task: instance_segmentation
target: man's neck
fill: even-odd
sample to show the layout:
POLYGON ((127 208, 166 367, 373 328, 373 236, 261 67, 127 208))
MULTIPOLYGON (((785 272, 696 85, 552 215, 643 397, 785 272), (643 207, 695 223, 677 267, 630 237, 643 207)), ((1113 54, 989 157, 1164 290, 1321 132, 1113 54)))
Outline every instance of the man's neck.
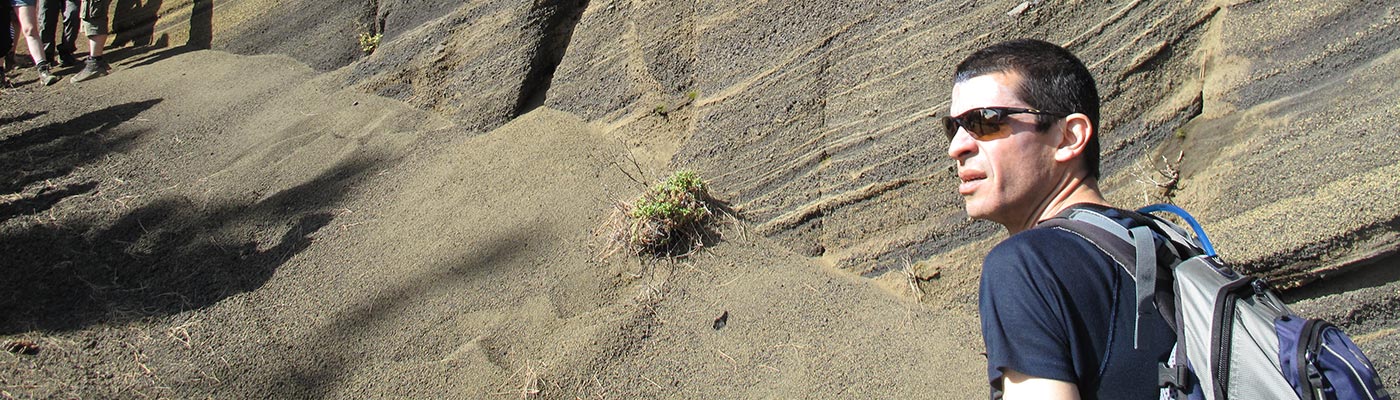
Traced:
POLYGON ((1034 212, 1027 215, 1028 219, 1015 226, 1005 225, 1010 236, 1033 227, 1040 222, 1052 218, 1073 205, 1087 203, 1109 206, 1108 202, 1102 195, 1097 185, 1096 179, 1084 177, 1073 177, 1064 182, 1055 189, 1053 196, 1049 196, 1036 207, 1034 212))

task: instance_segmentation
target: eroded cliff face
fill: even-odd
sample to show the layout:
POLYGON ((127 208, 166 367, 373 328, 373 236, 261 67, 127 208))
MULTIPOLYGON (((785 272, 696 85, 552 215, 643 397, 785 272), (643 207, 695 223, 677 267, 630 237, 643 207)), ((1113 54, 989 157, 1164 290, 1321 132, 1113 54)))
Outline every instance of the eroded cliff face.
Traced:
POLYGON ((946 112, 951 67, 974 48, 1009 38, 1036 37, 1064 45, 1084 59, 1101 84, 1104 186, 1113 202, 1129 207, 1170 200, 1196 213, 1218 237, 1224 254, 1251 272, 1264 273, 1289 288, 1389 254, 1397 240, 1396 146, 1396 43, 1400 41, 1396 5, 1379 2, 1106 1, 957 3, 916 1, 826 2, 636 1, 619 0, 435 2, 372 1, 365 4, 246 0, 215 4, 226 29, 215 34, 214 46, 242 52, 287 52, 320 69, 340 68, 345 84, 439 112, 477 131, 486 132, 541 104, 578 115, 619 137, 652 178, 676 167, 696 168, 711 178, 761 234, 778 239, 795 251, 861 275, 895 281, 910 276, 945 300, 967 299, 979 255, 1003 233, 993 224, 966 220, 934 116, 946 112), (382 45, 367 57, 346 46, 355 32, 383 33, 382 45))
POLYGON ((1128 207, 1171 200, 1198 215, 1230 262, 1296 289, 1286 294, 1301 313, 1333 320, 1352 332, 1394 388, 1400 368, 1400 268, 1394 255, 1400 230, 1397 116, 1400 6, 1378 2, 1195 1, 929 2, 525 1, 411 1, 135 0, 113 2, 120 44, 111 51, 115 73, 89 83, 43 87, 26 80, 0 97, 0 161, 14 165, 0 215, 0 265, 16 289, 0 294, 0 340, 34 340, 44 353, 0 358, 0 387, 23 397, 362 397, 366 394, 405 397, 782 397, 969 398, 987 390, 974 306, 981 258, 1004 234, 993 224, 966 220, 935 115, 946 113, 951 66, 975 48, 1013 37, 1036 37, 1065 45, 1089 63, 1103 94, 1104 185, 1112 202, 1128 207), (675 168, 698 168, 746 220, 727 227, 725 241, 682 263, 640 263, 627 258, 598 259, 598 231, 614 205, 675 168), (361 50, 359 35, 382 35, 373 53, 361 50))

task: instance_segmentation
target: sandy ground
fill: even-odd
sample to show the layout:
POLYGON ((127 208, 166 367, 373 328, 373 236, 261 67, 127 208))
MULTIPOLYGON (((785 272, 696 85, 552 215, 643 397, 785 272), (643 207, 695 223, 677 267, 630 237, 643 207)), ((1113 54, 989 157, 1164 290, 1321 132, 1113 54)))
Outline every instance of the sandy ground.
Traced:
POLYGON ((619 167, 632 164, 621 145, 573 115, 543 108, 485 135, 471 136, 398 102, 324 89, 316 74, 283 57, 248 57, 199 50, 140 65, 146 54, 128 52, 112 75, 78 86, 22 87, 4 93, 4 151, 19 191, 7 198, 4 230, 7 278, 5 338, 36 342, 38 355, 5 354, 4 393, 21 397, 353 397, 369 392, 388 397, 516 397, 537 392, 551 398, 660 396, 801 397, 817 393, 880 397, 918 394, 946 398, 979 391, 981 367, 974 317, 928 307, 785 250, 732 221, 723 241, 689 262, 643 262, 620 256, 597 260, 605 236, 595 234, 615 202, 641 192, 619 167))
POLYGON ((961 215, 927 117, 947 90, 946 70, 965 46, 1004 36, 1026 35, 1074 45, 1104 84, 1109 197, 1122 205, 1171 199, 1203 217, 1228 259, 1296 287, 1285 295, 1299 311, 1339 322, 1371 353, 1388 386, 1400 386, 1400 280, 1396 134, 1397 25, 1396 6, 1363 2, 1065 2, 1010 16, 1000 3, 955 10, 919 2, 753 4, 732 2, 511 2, 387 1, 375 3, 174 0, 120 3, 130 30, 110 53, 114 74, 90 82, 39 87, 30 71, 11 76, 19 87, 0 90, 0 285, 0 343, 33 342, 36 351, 0 352, 0 398, 358 398, 362 397, 557 398, 978 398, 986 392, 974 304, 979 260, 1003 233, 961 215), (687 261, 645 262, 620 256, 601 259, 607 234, 599 231, 616 203, 641 194, 642 186, 681 166, 701 169, 718 195, 741 209, 719 241, 687 261), (366 57, 349 38, 371 29, 386 34, 381 49, 366 57), (1168 197, 1154 182, 1161 168, 1178 168, 1181 179, 1168 197), (967 18, 1022 27, 991 35, 967 18), (1078 14, 1100 19, 1094 28, 1067 23, 1078 14))

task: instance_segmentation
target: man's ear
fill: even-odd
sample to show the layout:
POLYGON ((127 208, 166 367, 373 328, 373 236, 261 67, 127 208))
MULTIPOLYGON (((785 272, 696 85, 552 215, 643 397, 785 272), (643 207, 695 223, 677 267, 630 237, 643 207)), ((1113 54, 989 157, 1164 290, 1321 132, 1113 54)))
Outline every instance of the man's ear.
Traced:
POLYGON ((1067 162, 1082 156, 1092 136, 1096 134, 1088 117, 1080 113, 1075 113, 1064 118, 1064 126, 1061 132, 1061 138, 1054 156, 1056 161, 1067 162))

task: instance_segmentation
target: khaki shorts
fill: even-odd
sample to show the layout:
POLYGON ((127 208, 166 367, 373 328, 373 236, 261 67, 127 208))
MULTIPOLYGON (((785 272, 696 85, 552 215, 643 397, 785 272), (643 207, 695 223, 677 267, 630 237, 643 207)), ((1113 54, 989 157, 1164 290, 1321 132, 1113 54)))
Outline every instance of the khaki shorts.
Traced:
POLYGON ((81 25, 85 35, 89 36, 104 35, 108 34, 108 0, 82 0, 82 4, 80 12, 81 25))

